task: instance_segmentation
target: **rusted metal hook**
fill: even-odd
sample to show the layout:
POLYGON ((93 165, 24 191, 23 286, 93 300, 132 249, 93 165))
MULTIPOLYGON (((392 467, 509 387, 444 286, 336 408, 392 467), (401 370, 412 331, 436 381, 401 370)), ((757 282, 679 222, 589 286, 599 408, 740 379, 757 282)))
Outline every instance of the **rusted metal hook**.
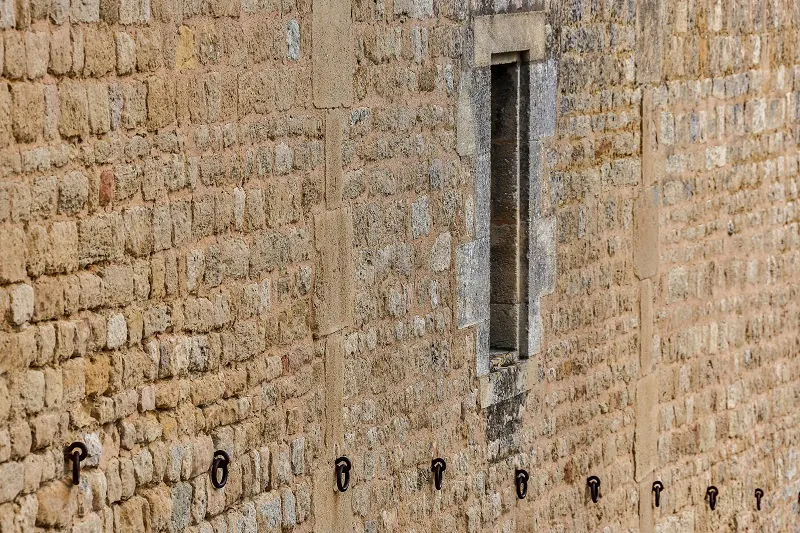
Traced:
POLYGON ((706 495, 709 501, 709 506, 712 511, 715 510, 717 503, 717 498, 720 491, 714 486, 709 486, 706 491, 706 495))
POLYGON ((351 461, 346 456, 342 456, 335 460, 335 475, 337 488, 339 492, 345 492, 348 490, 350 481, 350 473, 352 466, 351 461))
POLYGON ((529 475, 527 471, 523 469, 515 469, 515 480, 516 492, 518 499, 524 499, 527 495, 529 475))
POLYGON ((228 453, 223 450, 218 450, 214 452, 214 458, 212 462, 211 475, 212 484, 216 489, 221 489, 226 485, 228 477, 228 468, 230 461, 230 457, 228 453), (217 479, 217 471, 222 470, 222 475, 221 479, 217 479))
POLYGON ((663 483, 659 480, 653 482, 652 490, 655 495, 655 506, 660 508, 660 497, 661 493, 664 488, 663 483))
POLYGON ((69 445, 66 451, 67 456, 72 462, 72 480, 74 485, 80 485, 80 476, 81 462, 87 458, 88 454, 87 446, 81 442, 74 442, 69 445))
POLYGON ((437 458, 432 461, 431 469, 434 473, 434 482, 436 490, 441 490, 442 485, 443 473, 446 469, 446 461, 441 458, 437 458))
POLYGON ((756 489, 755 490, 755 495, 757 506, 757 510, 760 511, 761 509, 761 501, 764 495, 764 491, 762 489, 758 488, 756 489))
POLYGON ((589 486, 593 503, 597 503, 600 496, 599 494, 599 490, 601 483, 600 479, 596 476, 590 476, 587 480, 587 485, 589 486))

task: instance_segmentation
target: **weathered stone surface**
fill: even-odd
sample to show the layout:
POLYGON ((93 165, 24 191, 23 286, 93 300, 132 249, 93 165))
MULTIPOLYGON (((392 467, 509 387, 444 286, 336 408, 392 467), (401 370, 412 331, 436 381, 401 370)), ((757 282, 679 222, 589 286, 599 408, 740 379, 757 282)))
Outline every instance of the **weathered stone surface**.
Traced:
POLYGON ((326 113, 325 126, 325 198, 328 209, 336 209, 340 207, 342 202, 343 174, 342 147, 343 133, 342 129, 346 114, 338 110, 331 110, 326 113))
POLYGON ((355 55, 351 21, 351 0, 314 0, 312 6, 312 78, 314 101, 315 106, 321 108, 349 107, 353 100, 353 75, 355 67, 355 55))
POLYGON ((73 517, 77 511, 77 488, 68 484, 63 481, 54 481, 37 490, 37 498, 39 502, 38 510, 36 520, 36 524, 40 526, 61 527, 71 523, 73 517))
POLYGON ((658 403, 658 379, 656 374, 651 374, 641 379, 637 385, 636 392, 636 425, 634 451, 635 471, 635 480, 640 481, 654 471, 658 464, 657 451, 658 427, 658 420, 656 407, 658 403))
POLYGON ((556 60, 550 59, 543 61, 530 63, 529 69, 530 83, 529 81, 530 101, 529 115, 530 125, 528 132, 528 139, 536 140, 555 135, 556 129, 557 101, 558 92, 557 65, 556 60))
POLYGON ((640 279, 652 278, 658 272, 659 256, 659 210, 660 196, 658 187, 654 186, 648 189, 643 190, 635 200, 633 217, 634 227, 633 245, 634 269, 636 276, 640 279))
POLYGON ((640 0, 636 14, 636 78, 640 83, 659 82, 662 76, 662 64, 664 52, 663 48, 664 8, 661 0, 640 0))
POLYGON ((472 325, 489 318, 489 244, 488 240, 477 240, 457 247, 456 253, 457 308, 456 312, 458 328, 462 328, 472 325))
POLYGON ((22 463, 14 462, 7 462, 0 465, 0 475, 3 475, 4 482, 0 488, 0 502, 5 503, 13 500, 23 489, 24 477, 24 469, 22 463))
POLYGON ((545 51, 545 14, 541 12, 523 13, 481 16, 474 18, 474 66, 479 67, 485 67, 491 65, 493 54, 500 54, 510 52, 527 52, 529 59, 533 61, 543 59, 545 51))
POLYGON ((315 246, 318 253, 317 274, 314 289, 314 329, 317 335, 324 336, 339 330, 352 322, 354 273, 353 268, 353 226, 352 215, 346 207, 334 211, 330 211, 317 215, 314 220, 315 246))

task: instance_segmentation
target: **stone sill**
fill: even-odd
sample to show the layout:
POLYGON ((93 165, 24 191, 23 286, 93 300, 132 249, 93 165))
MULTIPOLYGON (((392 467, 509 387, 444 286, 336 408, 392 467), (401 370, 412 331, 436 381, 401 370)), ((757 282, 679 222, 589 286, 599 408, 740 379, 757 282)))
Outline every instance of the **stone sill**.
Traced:
POLYGON ((485 409, 500 402, 510 399, 531 389, 538 380, 537 366, 530 360, 521 360, 515 364, 501 368, 479 378, 480 382, 480 396, 481 408, 485 409))

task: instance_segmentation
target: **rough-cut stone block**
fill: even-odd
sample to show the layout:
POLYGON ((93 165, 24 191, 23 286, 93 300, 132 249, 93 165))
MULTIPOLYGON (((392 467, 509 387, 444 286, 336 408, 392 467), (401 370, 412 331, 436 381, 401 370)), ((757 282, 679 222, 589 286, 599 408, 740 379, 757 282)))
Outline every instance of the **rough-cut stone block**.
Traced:
POLYGON ((23 490, 24 476, 24 471, 23 464, 18 462, 7 462, 0 465, 0 479, 3 479, 3 483, 0 486, 0 504, 11 501, 23 490))
POLYGON ((148 127, 155 130, 167 126, 175 121, 175 83, 170 79, 162 77, 155 77, 147 80, 147 95, 148 127))
POLYGON ((41 488, 37 493, 39 504, 36 521, 37 525, 41 526, 58 527, 63 527, 71 523, 73 517, 77 511, 77 488, 64 481, 55 481, 41 488))
POLYGON ((489 319, 489 300, 490 278, 489 253, 489 239, 480 239, 458 246, 456 253, 457 311, 456 309, 457 323, 459 328, 470 326, 489 319))
POLYGON ((150 21, 151 11, 150 0, 121 0, 119 7, 119 22, 124 25, 141 24, 146 24, 150 21))
POLYGON ((45 103, 42 85, 23 83, 12 84, 13 110, 13 129, 14 135, 19 142, 33 142, 42 134, 44 126, 45 103))
POLYGON ((68 138, 78 136, 83 137, 87 135, 89 131, 89 116, 87 96, 85 86, 79 82, 65 81, 59 85, 60 114, 59 129, 61 135, 68 138))
POLYGON ((85 23, 98 22, 100 18, 100 0, 71 0, 71 8, 70 17, 72 21, 85 23))
POLYGON ((12 127, 13 121, 13 103, 10 91, 7 83, 0 83, 0 148, 6 148, 13 140, 13 131, 12 127))
POLYGON ((314 101, 315 106, 322 108, 349 107, 353 100, 353 75, 355 67, 355 55, 351 16, 351 0, 314 0, 312 8, 312 78, 314 101))
POLYGON ((124 221, 119 214, 102 215, 83 220, 79 223, 79 259, 82 267, 99 261, 117 259, 122 256, 125 239, 124 221))
POLYGON ((633 239, 634 272, 639 279, 653 278, 658 271, 659 257, 659 206, 660 196, 658 187, 654 186, 642 191, 635 201, 633 219, 634 224, 633 239))
POLYGON ((662 74, 663 42, 663 34, 665 26, 662 0, 639 0, 636 11, 636 76, 639 83, 661 82, 662 74))
POLYGON ((109 29, 101 27, 89 27, 84 34, 84 50, 83 67, 85 76, 97 77, 101 77, 115 70, 116 51, 114 34, 109 29))
POLYGON ((26 275, 26 241, 25 232, 20 228, 12 228, 4 230, 0 230, 0 250, 4 251, 0 255, 0 283, 11 283, 23 280, 26 275))
POLYGON ((128 33, 122 32, 115 33, 116 51, 116 58, 117 62, 116 66, 117 74, 122 75, 133 73, 136 64, 135 41, 128 33))
POLYGON ((314 329, 317 336, 325 336, 351 324, 352 323, 354 278, 353 255, 353 219, 349 209, 342 208, 334 211, 329 211, 316 215, 314 221, 314 236, 317 253, 317 270, 314 291, 314 329))
POLYGON ((10 288, 9 293, 11 301, 12 321, 18 325, 28 321, 32 318, 34 310, 34 289, 29 285, 25 284, 21 284, 10 288))
POLYGON ((97 134, 102 134, 108 132, 110 128, 110 114, 108 88, 107 84, 102 81, 97 83, 91 83, 86 86, 88 106, 89 122, 91 132, 97 134))
POLYGON ((546 33, 545 29, 546 19, 546 14, 542 12, 522 13, 494 15, 474 17, 474 66, 483 67, 491 65, 492 61, 492 55, 513 52, 526 52, 530 61, 538 60, 544 58, 546 33))

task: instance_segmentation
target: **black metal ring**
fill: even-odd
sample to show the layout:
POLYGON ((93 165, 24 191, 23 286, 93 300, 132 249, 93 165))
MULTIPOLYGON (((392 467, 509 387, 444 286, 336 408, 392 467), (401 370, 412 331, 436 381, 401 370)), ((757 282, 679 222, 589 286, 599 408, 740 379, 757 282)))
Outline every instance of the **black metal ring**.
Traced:
POLYGON ((757 510, 760 511, 761 509, 761 501, 765 492, 762 489, 758 488, 756 489, 755 490, 755 495, 757 506, 757 510))
POLYGON ((707 489, 706 494, 709 500, 709 506, 712 511, 715 510, 717 503, 717 497, 720 491, 714 486, 709 486, 707 489))
POLYGON ((431 469, 434 473, 434 481, 436 490, 441 490, 442 484, 443 473, 446 469, 446 461, 441 458, 437 458, 432 461, 431 469))
POLYGON ((76 441, 69 445, 66 452, 67 456, 72 462, 72 480, 74 485, 80 484, 80 474, 81 462, 87 458, 88 454, 88 448, 84 443, 76 441))
POLYGON ((589 486, 593 503, 597 503, 599 497, 599 490, 601 483, 600 479, 596 476, 590 476, 587 480, 587 485, 589 486))
POLYGON ((211 473, 211 477, 212 485, 217 489, 221 489, 226 485, 228 477, 228 468, 230 461, 230 457, 228 453, 223 450, 218 450, 214 452, 214 458, 212 462, 211 473), (217 480, 217 472, 220 468, 222 471, 222 478, 217 480))
POLYGON ((518 499, 524 499, 527 495, 529 475, 527 471, 523 469, 516 469, 515 474, 515 478, 516 492, 518 499))
POLYGON ((350 471, 352 467, 351 461, 345 456, 342 456, 335 460, 335 475, 337 488, 339 492, 345 492, 348 490, 350 481, 350 471))
POLYGON ((652 490, 655 495, 655 506, 660 508, 660 494, 664 487, 662 482, 659 480, 653 481, 652 490))

